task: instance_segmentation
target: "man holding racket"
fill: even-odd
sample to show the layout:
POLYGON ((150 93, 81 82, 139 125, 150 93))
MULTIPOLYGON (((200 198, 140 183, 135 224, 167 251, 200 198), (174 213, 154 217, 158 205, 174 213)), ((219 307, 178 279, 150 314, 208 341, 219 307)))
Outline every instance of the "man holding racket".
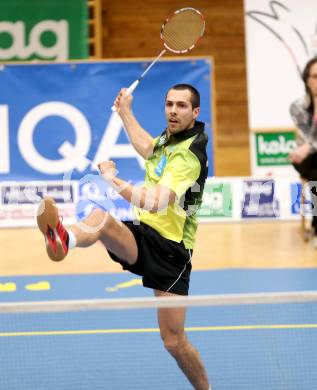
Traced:
MULTIPOLYGON (((72 247, 87 247, 99 240, 103 243, 113 260, 120 263, 125 269, 142 276, 143 285, 153 289, 156 297, 182 295, 188 295, 191 260, 197 226, 196 213, 201 203, 204 185, 207 175, 207 157, 206 153, 207 137, 204 131, 204 124, 196 120, 200 110, 200 97, 198 91, 190 85, 179 84, 172 87, 167 93, 165 103, 165 112, 168 128, 158 137, 153 139, 151 135, 142 128, 131 110, 132 96, 127 94, 125 89, 121 90, 115 101, 115 107, 122 120, 134 148, 146 161, 145 182, 143 186, 132 185, 116 176, 115 162, 110 161, 99 163, 100 173, 105 180, 128 201, 135 206, 136 221, 126 222, 117 221, 109 213, 97 208, 84 220, 66 230, 60 221, 55 203, 51 198, 43 199, 39 208, 37 220, 39 228, 44 235, 48 256, 55 261, 61 261, 72 247)), ((211 390, 207 376, 198 352, 189 342, 184 331, 186 308, 158 308, 158 320, 162 339, 167 350, 175 359, 190 382, 196 390, 211 390)))

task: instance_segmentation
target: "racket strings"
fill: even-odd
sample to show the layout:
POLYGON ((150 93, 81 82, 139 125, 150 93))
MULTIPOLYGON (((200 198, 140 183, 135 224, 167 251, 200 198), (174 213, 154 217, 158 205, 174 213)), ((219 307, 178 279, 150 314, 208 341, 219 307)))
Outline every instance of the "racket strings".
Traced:
POLYGON ((199 38, 203 35, 204 31, 205 23, 201 15, 197 12, 193 10, 186 11, 180 12, 176 14, 170 19, 166 23, 162 28, 161 35, 166 47, 171 51, 180 52, 184 52, 191 49, 195 45, 199 38))

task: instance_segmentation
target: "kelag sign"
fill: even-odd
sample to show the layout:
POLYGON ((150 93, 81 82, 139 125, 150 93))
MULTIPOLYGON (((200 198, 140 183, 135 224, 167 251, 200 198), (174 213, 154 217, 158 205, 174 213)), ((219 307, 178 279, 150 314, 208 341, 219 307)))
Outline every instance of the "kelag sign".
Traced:
POLYGON ((48 60, 60 60, 88 58, 88 26, 87 21, 88 17, 87 0, 48 1, 38 0, 27 1, 23 0, 0 1, 0 13, 1 17, 0 26, 0 61, 21 61, 37 59, 48 60))
MULTIPOLYGON (((37 203, 43 194, 43 184, 51 181, 63 183, 72 183, 71 192, 65 198, 81 201, 77 208, 78 215, 84 216, 93 203, 108 209, 122 200, 109 192, 106 202, 102 195, 109 190, 102 188, 98 174, 95 168, 97 163, 110 159, 116 161, 119 177, 136 182, 142 181, 144 176, 143 161, 137 154, 128 140, 121 122, 116 113, 112 113, 110 108, 119 90, 140 76, 146 64, 140 61, 124 62, 113 62, 28 65, 6 65, 0 72, 0 179, 3 185, 2 194, 10 194, 10 182, 29 182, 33 188, 28 190, 36 201, 28 202, 24 196, 24 206, 37 203), (39 180, 39 188, 34 188, 39 180)), ((164 101, 168 88, 177 83, 191 83, 201 92, 201 112, 199 119, 206 123, 206 131, 209 137, 208 149, 209 167, 209 175, 213 176, 211 90, 211 76, 212 68, 210 59, 193 59, 189 60, 163 61, 157 64, 134 93, 133 109, 142 126, 154 136, 158 136, 165 128, 164 101)), ((12 211, 2 197, 0 205, 0 221, 12 217, 12 211)), ((127 205, 123 204, 120 216, 126 212, 127 205)), ((57 190, 56 199, 61 198, 57 190)), ((60 188, 65 194, 68 189, 60 188)))
POLYGON ((296 148, 295 133, 292 131, 287 132, 274 132, 270 133, 268 132, 256 133, 256 144, 257 166, 270 166, 291 165, 289 158, 289 154, 296 148))

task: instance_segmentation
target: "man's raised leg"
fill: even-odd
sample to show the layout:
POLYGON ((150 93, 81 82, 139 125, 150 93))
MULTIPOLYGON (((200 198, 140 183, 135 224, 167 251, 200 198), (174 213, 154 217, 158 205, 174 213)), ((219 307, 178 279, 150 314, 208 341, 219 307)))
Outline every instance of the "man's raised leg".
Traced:
POLYGON ((92 245, 99 240, 105 245, 105 247, 115 254, 120 258, 130 264, 134 264, 138 255, 138 250, 136 242, 132 233, 127 226, 113 217, 108 213, 100 209, 95 209, 86 219, 75 224, 66 229, 61 222, 57 206, 53 199, 47 197, 42 200, 38 209, 37 222, 39 228, 44 236, 47 253, 50 258, 55 261, 59 261, 64 259, 68 252, 70 241, 73 247, 87 247, 92 245))

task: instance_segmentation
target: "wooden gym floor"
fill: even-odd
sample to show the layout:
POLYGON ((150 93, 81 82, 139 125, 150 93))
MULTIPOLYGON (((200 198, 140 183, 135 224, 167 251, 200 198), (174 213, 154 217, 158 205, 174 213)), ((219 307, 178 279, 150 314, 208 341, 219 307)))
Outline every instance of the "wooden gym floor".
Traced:
MULTIPOLYGON (((193 258, 193 269, 199 270, 204 269, 239 268, 272 268, 297 267, 301 268, 317 266, 317 252, 310 243, 304 243, 300 235, 299 222, 249 222, 237 224, 230 223, 224 224, 203 224, 199 226, 197 240, 193 258)), ((121 270, 119 265, 111 261, 103 246, 98 243, 87 249, 74 249, 64 261, 57 263, 50 261, 46 255, 43 238, 37 229, 1 229, 0 266, 2 276, 27 275, 69 274, 84 273, 117 272, 121 270)))

